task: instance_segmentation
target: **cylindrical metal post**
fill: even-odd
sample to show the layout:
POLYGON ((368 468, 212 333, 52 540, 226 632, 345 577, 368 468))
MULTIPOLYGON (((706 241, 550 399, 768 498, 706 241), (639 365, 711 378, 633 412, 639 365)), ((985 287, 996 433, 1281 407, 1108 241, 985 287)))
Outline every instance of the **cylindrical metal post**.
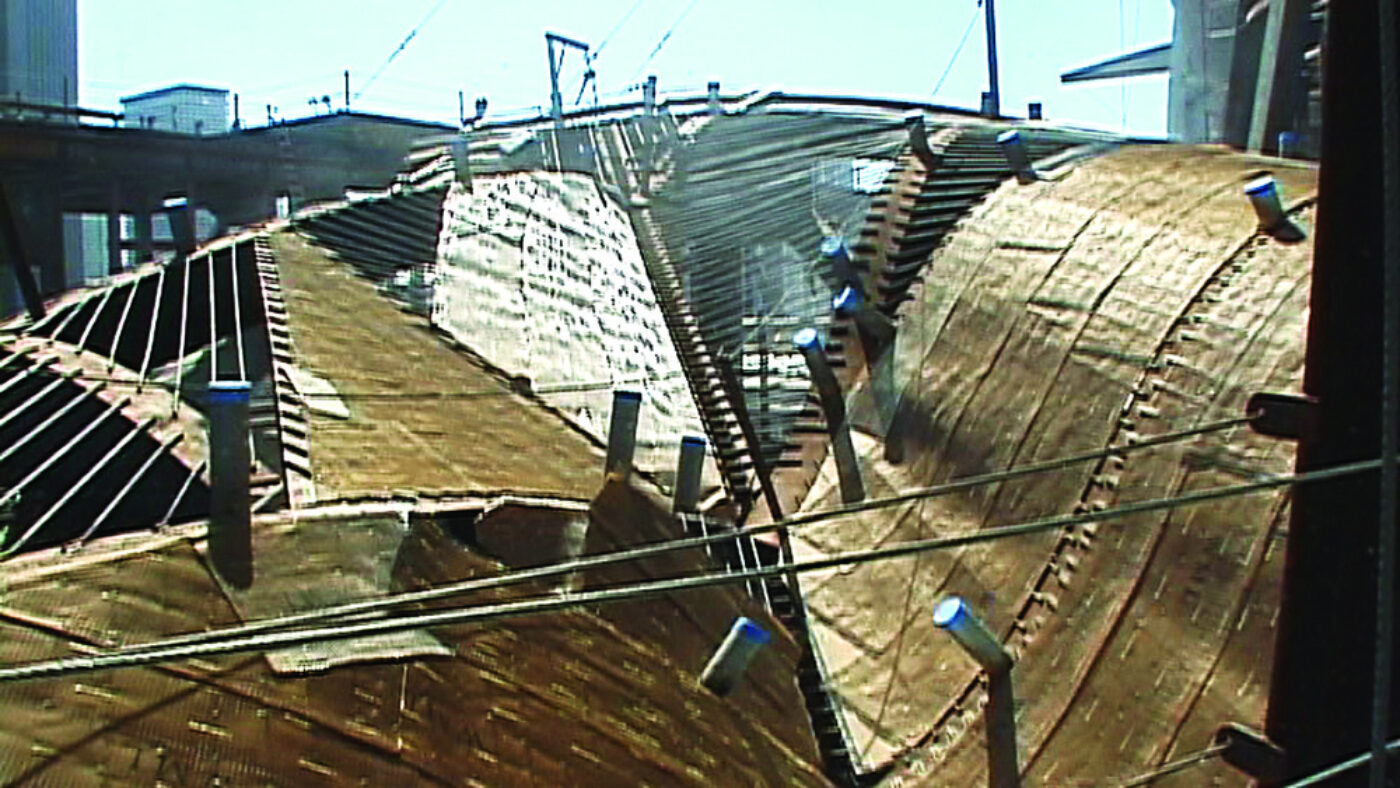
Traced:
POLYGON ((1008 130, 998 135, 997 142, 1006 161, 1021 183, 1029 183, 1038 179, 1019 131, 1015 130, 1008 130))
POLYGON ((673 496, 673 513, 690 513, 696 511, 706 450, 705 438, 693 436, 683 436, 681 444, 673 496))
POLYGON ((195 238, 193 224, 193 211, 186 196, 177 196, 166 199, 163 203, 169 222, 170 230, 177 255, 181 257, 187 256, 195 250, 195 238))
POLYGON ((832 306, 837 315, 844 317, 849 316, 855 323, 867 361, 872 363, 883 355, 895 338, 895 327, 889 319, 873 307, 862 295, 859 290, 848 285, 841 290, 833 299, 832 306))
POLYGON ((984 711, 988 746, 989 784, 993 788, 1015 788, 1020 785, 1016 730, 1014 693, 1011 676, 1012 659, 992 633, 978 620, 960 597, 950 595, 936 606, 933 615, 935 625, 949 632, 988 674, 988 703, 984 711))
POLYGON ((454 177, 456 182, 466 187, 470 192, 472 181, 472 175, 470 165, 468 141, 467 136, 463 133, 457 135, 450 144, 450 148, 454 169, 454 177))
POLYGON ((720 98, 720 82, 712 81, 707 84, 707 94, 708 98, 707 107, 709 114, 714 115, 722 114, 723 110, 720 98))
POLYGON ((647 79, 643 86, 643 101, 645 114, 650 115, 655 113, 657 97, 657 77, 651 74, 647 79))
POLYGON ((864 500, 865 492, 857 459, 850 435, 843 395, 838 381, 826 360, 821 341, 815 329, 808 328, 798 331, 794 338, 794 342, 806 361, 812 380, 818 391, 832 446, 833 455, 836 462, 843 503, 853 503, 864 500))
POLYGON ((700 684, 718 696, 727 696, 740 680, 760 648, 771 640, 771 635, 759 625, 747 617, 739 617, 734 622, 725 639, 706 665, 700 677, 700 684))
POLYGON ((209 558, 215 569, 224 580, 236 588, 246 588, 252 585, 253 571, 251 547, 251 526, 249 423, 248 419, 250 384, 245 381, 215 381, 208 385, 208 416, 210 452, 211 510, 208 531, 209 558))
POLYGON ((854 289, 848 286, 833 299, 833 308, 837 315, 850 317, 855 323, 865 356, 869 379, 869 388, 872 400, 888 445, 897 402, 897 394, 894 382, 893 353, 888 352, 893 345, 895 334, 895 327, 888 318, 877 310, 854 289))
POLYGON ((626 475, 630 472, 633 465, 636 437, 641 401, 641 392, 619 390, 614 393, 612 411, 609 429, 607 453, 605 463, 605 475, 616 473, 626 475))
POLYGON ((1282 204, 1275 180, 1267 175, 1255 179, 1246 184, 1245 191, 1250 200, 1262 228, 1270 235, 1280 241, 1298 241, 1307 236, 1302 229, 1292 222, 1282 204))
POLYGON ((995 0, 984 0, 987 46, 987 54, 989 74, 989 84, 988 95, 984 104, 984 112, 993 117, 999 116, 999 87, 997 45, 996 41, 995 0))

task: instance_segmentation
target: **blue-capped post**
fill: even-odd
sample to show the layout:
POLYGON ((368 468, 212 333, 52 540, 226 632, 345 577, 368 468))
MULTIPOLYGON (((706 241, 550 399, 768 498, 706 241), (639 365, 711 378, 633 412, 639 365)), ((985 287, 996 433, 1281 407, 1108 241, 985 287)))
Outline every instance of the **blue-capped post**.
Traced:
POLYGON ((243 381, 213 381, 208 388, 208 426, 210 450, 211 508, 208 530, 209 558, 215 569, 224 581, 236 588, 249 588, 253 580, 251 529, 249 418, 250 383, 243 381))
POLYGON ((620 474, 624 476, 629 475, 633 466, 637 431, 641 401, 641 392, 619 390, 614 392, 605 463, 605 475, 620 474))
POLYGON ((733 623, 728 634, 702 671, 699 683, 720 697, 730 694, 741 679, 759 650, 771 640, 771 635, 757 623, 746 617, 738 617, 733 623))
POLYGON ((1011 672, 1013 660, 997 639, 973 613, 961 597, 949 596, 942 600, 933 611, 934 625, 949 632, 988 675, 988 703, 984 711, 988 747, 989 785, 993 788, 1017 788, 1020 784, 1016 731, 1014 695, 1011 672))
POLYGON ((864 500, 865 492, 846 417, 844 398, 840 385, 826 359, 823 346, 816 330, 811 328, 805 328, 797 331, 793 338, 795 346, 804 357, 812 380, 818 392, 832 447, 832 451, 837 468, 843 503, 854 503, 864 500))
POLYGON ((677 472, 673 494, 673 513, 694 513, 697 508, 706 450, 706 442, 704 438, 696 436, 684 436, 681 441, 677 472))

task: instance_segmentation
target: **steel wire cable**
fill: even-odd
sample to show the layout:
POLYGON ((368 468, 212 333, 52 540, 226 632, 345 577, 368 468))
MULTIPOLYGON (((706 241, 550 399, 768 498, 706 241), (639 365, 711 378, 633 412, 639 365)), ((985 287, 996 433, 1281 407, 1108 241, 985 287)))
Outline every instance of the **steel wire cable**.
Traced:
POLYGON ((1156 769, 1133 778, 1120 784, 1117 788, 1136 788, 1147 785, 1162 777, 1179 772, 1202 763, 1213 758, 1217 757, 1225 751, 1226 745, 1220 744, 1211 746, 1171 762, 1164 764, 1156 769))
POLYGON ((892 497, 872 500, 794 516, 780 522, 724 531, 720 533, 663 542, 590 556, 570 561, 519 570, 487 578, 473 579, 434 588, 355 602, 268 619, 210 632, 194 633, 126 648, 143 650, 272 630, 334 617, 381 612, 401 605, 437 600, 467 593, 544 579, 621 563, 629 563, 653 556, 727 542, 736 539, 780 531, 916 500, 926 500, 983 485, 1054 470, 1131 451, 1142 450, 1240 425, 1248 418, 1232 418, 1178 432, 1164 434, 1129 445, 1038 463, 1033 463, 993 473, 959 479, 939 485, 911 490, 892 497))
POLYGON ((1057 516, 964 534, 913 541, 869 550, 840 553, 823 558, 733 572, 711 573, 632 584, 592 591, 559 593, 496 604, 463 606, 422 613, 396 615, 376 620, 278 632, 141 651, 115 650, 99 655, 55 659, 0 669, 0 682, 57 677, 99 670, 141 666, 190 658, 271 649, 442 626, 452 626, 518 618, 665 596, 682 591, 740 583, 797 573, 814 572, 996 541, 1081 524, 1112 521, 1132 515, 1178 508, 1287 486, 1334 479, 1379 469, 1381 461, 1370 460, 1299 474, 1272 477, 1245 484, 1211 488, 1173 497, 1138 502, 1111 509, 1057 516))
MULTIPOLYGON (((1332 778, 1370 762, 1374 754, 1368 751, 1352 758, 1322 770, 1292 783, 1288 783, 1284 788, 1307 788, 1311 786, 1320 784, 1324 781, 1332 778)), ((1386 744, 1384 749, 1387 754, 1400 750, 1400 738, 1386 744)))

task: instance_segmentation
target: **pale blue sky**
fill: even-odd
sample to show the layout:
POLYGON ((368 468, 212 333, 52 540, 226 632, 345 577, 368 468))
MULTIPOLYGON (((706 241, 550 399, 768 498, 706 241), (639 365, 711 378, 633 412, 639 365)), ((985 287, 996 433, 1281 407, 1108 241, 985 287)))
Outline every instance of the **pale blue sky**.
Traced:
MULTIPOLYGON (((726 91, 762 88, 918 99, 974 108, 986 81, 985 40, 977 0, 591 0, 587 2, 447 0, 373 85, 364 84, 439 0, 79 0, 80 101, 91 108, 118 108, 118 97, 183 81, 226 88, 241 94, 244 122, 262 123, 269 102, 287 119, 309 114, 308 97, 329 94, 340 107, 343 69, 351 69, 353 108, 447 122, 456 121, 458 91, 489 97, 492 116, 549 104, 544 33, 551 30, 598 46, 630 9, 636 9, 596 58, 602 103, 617 99, 647 74, 656 73, 663 93, 720 79, 726 91), (937 97, 933 89, 974 15, 978 20, 937 97), (689 12, 651 63, 641 66, 664 33, 689 8, 689 12)), ((1001 0, 997 4, 1003 112, 1024 115, 1027 100, 1041 100, 1050 119, 1113 129, 1121 129, 1125 107, 1128 131, 1157 135, 1165 133, 1166 77, 1153 76, 1117 83, 1062 87, 1059 72, 1119 52, 1120 39, 1128 48, 1171 39, 1171 0, 1001 0)), ((577 84, 582 62, 571 56, 565 65, 565 86, 577 84)), ((578 92, 565 89, 566 106, 578 92)))

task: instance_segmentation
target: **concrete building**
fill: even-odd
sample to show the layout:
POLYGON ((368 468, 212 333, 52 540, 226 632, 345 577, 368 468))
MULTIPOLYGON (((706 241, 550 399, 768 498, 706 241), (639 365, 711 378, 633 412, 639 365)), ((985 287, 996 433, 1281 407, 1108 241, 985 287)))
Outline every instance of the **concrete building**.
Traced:
POLYGON ((1320 125, 1320 41, 1328 3, 1324 0, 1176 0, 1172 42, 1121 54, 1062 74, 1062 83, 1124 78, 1162 72, 1170 74, 1168 102, 1168 134, 1173 140, 1191 143, 1220 143, 1257 150, 1295 155, 1317 156, 1320 125))
POLYGON ((180 84, 122 98, 125 126, 161 130, 197 135, 220 134, 229 130, 229 90, 186 84, 180 84))
POLYGON ((0 96, 7 102, 63 106, 77 105, 77 0, 0 0, 0 96))

